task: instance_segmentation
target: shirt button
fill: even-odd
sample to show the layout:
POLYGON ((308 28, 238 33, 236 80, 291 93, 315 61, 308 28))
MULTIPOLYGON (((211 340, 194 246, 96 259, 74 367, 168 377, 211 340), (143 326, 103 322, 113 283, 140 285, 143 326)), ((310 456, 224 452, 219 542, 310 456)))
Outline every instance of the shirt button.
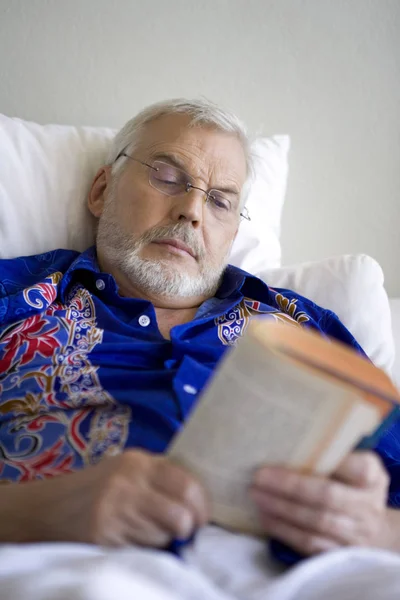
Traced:
POLYGON ((104 290, 105 286, 105 282, 101 279, 97 279, 99 280, 96 280, 96 288, 99 290, 104 290))
POLYGON ((189 384, 185 384, 183 387, 183 389, 186 393, 191 394, 193 395, 197 393, 198 389, 189 384))
POLYGON ((143 327, 147 327, 150 323, 150 318, 146 315, 141 315, 138 320, 140 325, 143 327))

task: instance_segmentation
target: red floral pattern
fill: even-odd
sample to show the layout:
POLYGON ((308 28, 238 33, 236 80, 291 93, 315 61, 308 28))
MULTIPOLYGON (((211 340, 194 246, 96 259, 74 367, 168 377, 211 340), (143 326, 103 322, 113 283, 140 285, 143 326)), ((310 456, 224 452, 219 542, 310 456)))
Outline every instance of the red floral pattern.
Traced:
POLYGON ((18 364, 22 366, 29 362, 38 354, 45 358, 50 358, 53 354, 55 350, 60 344, 55 334, 59 331, 59 325, 43 331, 49 322, 40 315, 34 315, 8 328, 0 338, 0 343, 5 343, 5 352, 0 362, 0 373, 7 373, 12 365, 18 353, 18 364))

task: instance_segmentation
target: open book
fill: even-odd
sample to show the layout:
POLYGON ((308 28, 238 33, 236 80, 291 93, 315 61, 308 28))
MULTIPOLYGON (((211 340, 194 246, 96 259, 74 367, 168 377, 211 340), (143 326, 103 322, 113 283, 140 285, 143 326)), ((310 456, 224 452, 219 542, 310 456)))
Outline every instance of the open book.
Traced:
POLYGON ((334 470, 347 453, 357 446, 372 447, 384 429, 400 412, 400 395, 387 375, 349 347, 301 327, 280 324, 266 319, 258 319, 251 321, 246 332, 234 348, 227 352, 184 427, 174 439, 167 454, 198 476, 210 493, 212 504, 212 520, 220 525, 248 533, 261 534, 255 509, 247 495, 255 470, 266 463, 290 466, 304 471, 328 474, 334 470))

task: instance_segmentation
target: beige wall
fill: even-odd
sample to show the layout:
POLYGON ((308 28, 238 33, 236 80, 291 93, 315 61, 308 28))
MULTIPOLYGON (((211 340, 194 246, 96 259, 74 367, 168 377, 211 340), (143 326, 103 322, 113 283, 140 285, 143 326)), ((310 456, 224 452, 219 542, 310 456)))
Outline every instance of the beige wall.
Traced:
POLYGON ((384 268, 389 293, 400 296, 400 37, 400 0, 148 0, 0 0, 0 112, 42 122, 119 126, 147 103, 168 97, 204 95, 235 110, 255 131, 261 128, 266 133, 290 133, 293 141, 290 180, 283 222, 284 263, 289 263, 349 252, 366 252, 378 259, 384 268))

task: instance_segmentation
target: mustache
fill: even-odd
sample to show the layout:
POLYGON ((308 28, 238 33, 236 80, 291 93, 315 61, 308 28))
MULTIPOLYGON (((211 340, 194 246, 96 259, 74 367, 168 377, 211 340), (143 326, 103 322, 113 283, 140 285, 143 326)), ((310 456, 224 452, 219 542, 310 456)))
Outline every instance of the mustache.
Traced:
POLYGON ((191 226, 181 223, 177 223, 174 225, 156 226, 148 230, 137 239, 136 243, 137 247, 142 247, 152 242, 167 239, 174 239, 182 242, 189 247, 197 259, 202 259, 205 254, 205 249, 197 234, 189 227, 191 226))

